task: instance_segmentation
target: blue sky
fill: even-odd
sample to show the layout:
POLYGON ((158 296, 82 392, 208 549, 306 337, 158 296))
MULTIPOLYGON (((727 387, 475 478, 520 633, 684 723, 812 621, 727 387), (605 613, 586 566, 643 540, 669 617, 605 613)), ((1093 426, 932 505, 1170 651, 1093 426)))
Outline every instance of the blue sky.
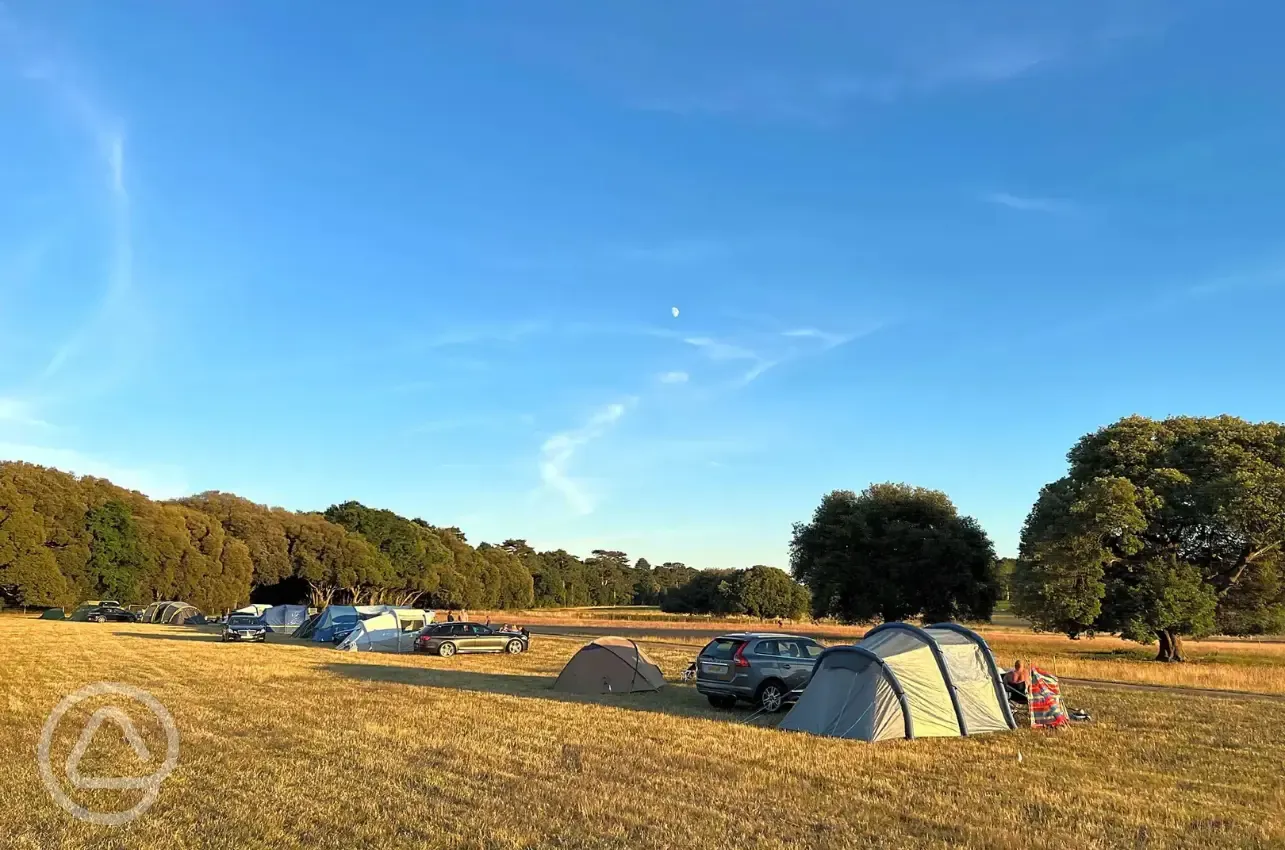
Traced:
POLYGON ((1038 487, 1062 474, 1065 452, 1078 436, 1129 413, 1285 417, 1279 325, 1285 302, 1285 214, 1284 7, 1272 2, 647 2, 388 2, 377 5, 277 2, 4 2, 0 11, 0 454, 107 477, 160 498, 215 488, 296 510, 351 498, 464 528, 474 542, 517 536, 582 553, 598 546, 701 566, 786 565, 789 533, 827 491, 894 479, 944 490, 1010 554, 1038 487))

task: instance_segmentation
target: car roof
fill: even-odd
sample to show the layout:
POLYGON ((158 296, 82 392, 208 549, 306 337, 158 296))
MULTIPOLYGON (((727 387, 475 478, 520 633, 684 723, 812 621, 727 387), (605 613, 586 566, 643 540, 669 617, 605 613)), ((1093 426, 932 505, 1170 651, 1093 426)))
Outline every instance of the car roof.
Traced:
POLYGON ((729 633, 718 637, 717 640, 728 639, 748 640, 774 638, 777 639, 782 638, 811 640, 815 640, 807 636, 783 633, 765 632, 739 632, 737 633, 729 633))

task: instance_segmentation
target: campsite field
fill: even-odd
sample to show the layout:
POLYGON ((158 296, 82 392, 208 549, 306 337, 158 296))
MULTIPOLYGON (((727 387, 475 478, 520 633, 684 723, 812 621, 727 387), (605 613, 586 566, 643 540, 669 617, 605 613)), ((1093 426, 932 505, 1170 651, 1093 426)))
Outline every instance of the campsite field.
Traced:
MULTIPOLYGON (((180 627, 54 622, 0 617, 0 658, 5 658, 0 743, 7 769, 0 773, 0 833, 13 848, 250 848, 561 847, 565 848, 962 846, 967 847, 1252 847, 1285 845, 1285 700, 1134 692, 1084 686, 1069 688, 1069 703, 1090 708, 1097 721, 1056 735, 1026 731, 978 738, 866 744, 777 732, 767 722, 744 724, 745 713, 716 712, 689 686, 673 682, 658 694, 589 698, 567 698, 548 690, 553 677, 584 639, 539 636, 525 655, 436 657, 353 654, 282 640, 264 645, 224 645, 209 631, 180 627), (103 680, 129 683, 153 693, 172 713, 182 736, 179 763, 150 812, 125 828, 98 827, 75 821, 51 802, 39 779, 34 753, 43 721, 61 697, 86 684, 103 680)), ((138 774, 134 753, 106 735, 88 751, 81 773, 138 774)), ((673 680, 690 658, 695 645, 660 630, 643 645, 673 680)), ((95 701, 73 708, 54 737, 54 764, 61 767, 95 701)), ((138 792, 77 791, 77 800, 119 810, 136 800, 138 792)), ((146 741, 163 750, 158 730, 137 716, 146 741)))
MULTIPOLYGON (((1183 642, 1190 661, 1183 664, 1154 664, 1155 649, 1106 635, 1072 641, 1059 634, 1033 634, 1028 628, 1000 625, 974 625, 975 629, 984 635, 1000 662, 1009 666, 1015 658, 1031 660, 1060 677, 1164 686, 1279 694, 1285 695, 1285 642, 1278 638, 1266 640, 1213 639, 1183 642)), ((619 621, 603 617, 599 609, 524 612, 518 617, 536 631, 587 634, 618 634, 655 640, 698 643, 720 633, 750 629, 777 630, 777 625, 745 619, 723 620, 700 617, 686 618, 654 612, 647 622, 619 621)), ((792 623, 782 627, 786 631, 811 635, 825 642, 853 642, 862 636, 868 627, 827 624, 792 623)), ((515 619, 513 612, 496 612, 498 619, 515 619)))

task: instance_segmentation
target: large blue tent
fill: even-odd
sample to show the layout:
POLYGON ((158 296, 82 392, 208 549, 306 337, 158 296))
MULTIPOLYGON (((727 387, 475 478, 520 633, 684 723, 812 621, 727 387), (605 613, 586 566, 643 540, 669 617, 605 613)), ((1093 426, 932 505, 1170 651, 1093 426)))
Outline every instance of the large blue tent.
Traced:
POLYGON ((276 605, 263 612, 261 618, 272 632, 291 634, 308 619, 308 607, 301 605, 276 605))

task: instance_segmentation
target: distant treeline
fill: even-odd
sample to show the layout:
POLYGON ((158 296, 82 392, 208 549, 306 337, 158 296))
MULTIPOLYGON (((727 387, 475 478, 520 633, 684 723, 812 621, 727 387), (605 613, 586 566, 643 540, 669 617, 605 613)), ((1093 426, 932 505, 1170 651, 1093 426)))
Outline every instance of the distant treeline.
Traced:
POLYGON ((780 570, 759 566, 746 571, 701 571, 673 561, 656 566, 614 550, 596 550, 584 560, 562 550, 538 552, 520 538, 471 546, 462 531, 347 501, 318 514, 270 508, 228 493, 212 492, 162 503, 99 478, 77 476, 21 462, 0 462, 0 603, 12 606, 71 605, 85 599, 113 599, 127 604, 179 598, 207 611, 219 611, 251 601, 366 604, 393 603, 445 608, 486 609, 663 603, 667 609, 722 613, 742 611, 775 617, 807 609, 806 591, 780 570))

